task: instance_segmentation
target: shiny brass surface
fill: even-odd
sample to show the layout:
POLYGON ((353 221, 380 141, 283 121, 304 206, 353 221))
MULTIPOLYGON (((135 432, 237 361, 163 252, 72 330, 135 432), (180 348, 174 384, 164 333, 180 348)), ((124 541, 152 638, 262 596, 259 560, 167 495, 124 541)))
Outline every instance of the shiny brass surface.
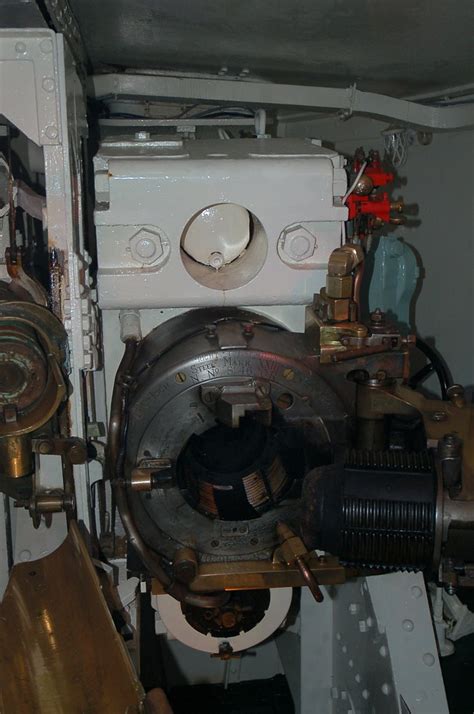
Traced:
POLYGON ((351 298, 336 298, 328 295, 325 288, 322 288, 319 295, 316 298, 315 306, 318 312, 324 320, 337 322, 350 321, 351 319, 351 298))
POLYGON ((364 258, 364 253, 363 248, 359 245, 347 243, 331 252, 328 263, 328 275, 333 276, 342 276, 349 275, 364 258))
POLYGON ((308 339, 313 346, 316 352, 319 352, 321 364, 328 363, 333 361, 332 356, 337 353, 341 353, 346 351, 347 347, 345 343, 346 338, 353 338, 360 339, 365 338, 368 334, 368 328, 361 323, 345 321, 337 323, 330 323, 321 318, 317 311, 314 307, 306 307, 306 319, 305 332, 308 339))
POLYGON ((102 594, 94 568, 76 524, 74 522, 66 539, 58 549, 46 557, 39 560, 15 565, 0 609, 0 711, 5 714, 136 714, 142 711, 143 692, 122 641, 116 630, 102 594))
MULTIPOLYGON (((215 563, 204 563, 200 565, 198 575, 189 585, 190 589, 195 592, 204 592, 218 590, 258 589, 276 587, 300 587, 306 584, 297 564, 288 565, 284 562, 264 560, 265 561, 238 561, 215 563)), ((338 559, 330 556, 320 558, 312 553, 307 559, 306 563, 311 572, 316 576, 318 583, 325 585, 330 584, 342 584, 350 573, 340 565, 338 559)), ((161 595, 165 592, 157 579, 152 580, 152 593, 161 595)), ((277 556, 282 556, 277 550, 277 556)))
POLYGON ((0 470, 2 474, 11 478, 19 478, 32 472, 33 468, 33 463, 31 447, 31 441, 27 434, 22 436, 12 436, 0 438, 0 470))
POLYGON ((155 459, 145 459, 141 461, 139 465, 132 470, 130 480, 127 486, 133 491, 145 492, 150 491, 159 485, 163 487, 166 483, 168 476, 166 472, 170 470, 172 465, 170 460, 165 458, 157 458, 155 459))
POLYGON ((345 276, 334 276, 326 275, 326 292, 328 297, 335 298, 351 298, 353 290, 353 280, 351 275, 345 276))

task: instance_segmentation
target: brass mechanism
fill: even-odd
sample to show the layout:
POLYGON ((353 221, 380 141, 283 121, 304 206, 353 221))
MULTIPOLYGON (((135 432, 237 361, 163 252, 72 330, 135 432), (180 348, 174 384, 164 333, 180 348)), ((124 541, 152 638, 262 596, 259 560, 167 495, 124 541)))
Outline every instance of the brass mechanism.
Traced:
POLYGON ((18 478, 33 472, 33 454, 31 435, 49 422, 66 396, 66 386, 61 367, 65 357, 64 353, 65 335, 63 326, 47 308, 32 302, 17 300, 6 284, 0 284, 0 471, 3 476, 18 478))

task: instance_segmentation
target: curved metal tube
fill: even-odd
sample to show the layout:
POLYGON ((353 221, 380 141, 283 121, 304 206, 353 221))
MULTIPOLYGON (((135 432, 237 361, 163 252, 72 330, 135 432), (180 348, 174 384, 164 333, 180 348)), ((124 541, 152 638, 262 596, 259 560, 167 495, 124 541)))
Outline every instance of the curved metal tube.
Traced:
POLYGON ((319 603, 323 601, 324 597, 316 578, 302 556, 296 559, 296 563, 301 574, 306 584, 310 590, 315 600, 319 603))
MULTIPOLYGON (((439 381, 442 398, 443 400, 447 400, 447 390, 453 384, 448 371, 441 357, 436 350, 421 338, 417 336, 416 341, 416 347, 428 358, 436 373, 439 381)), ((416 378, 419 375, 415 375, 416 378)))
POLYGON ((129 505, 126 487, 123 477, 123 464, 125 448, 123 444, 126 426, 124 417, 126 413, 128 385, 132 365, 134 361, 137 349, 137 342, 130 338, 126 343, 124 354, 116 374, 112 396, 108 440, 106 454, 107 473, 113 486, 117 505, 127 537, 145 566, 162 584, 165 592, 178 600, 198 607, 209 608, 219 607, 226 603, 229 598, 229 594, 225 592, 210 594, 196 594, 190 591, 185 585, 174 580, 170 577, 161 564, 161 558, 146 545, 137 528, 129 505))
POLYGON ((361 298, 361 288, 364 275, 365 265, 365 257, 357 267, 355 272, 353 294, 353 299, 357 306, 357 319, 360 320, 362 319, 361 298))

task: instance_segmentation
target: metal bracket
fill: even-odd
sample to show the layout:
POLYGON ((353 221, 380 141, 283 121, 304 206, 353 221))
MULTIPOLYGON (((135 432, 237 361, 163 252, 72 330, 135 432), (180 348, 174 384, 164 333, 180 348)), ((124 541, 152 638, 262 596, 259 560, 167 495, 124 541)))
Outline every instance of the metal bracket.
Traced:
POLYGON ((262 382, 244 380, 231 384, 226 384, 219 387, 207 386, 201 386, 201 400, 209 407, 215 410, 217 418, 223 423, 233 428, 238 428, 241 418, 250 412, 260 412, 262 419, 265 423, 270 423, 271 419, 272 402, 269 396, 270 390, 270 384, 262 382))
POLYGON ((394 121, 399 125, 423 128, 429 130, 452 130, 474 126, 474 105, 468 105, 444 107, 427 105, 370 92, 359 91, 355 86, 348 88, 335 88, 268 83, 262 82, 203 78, 184 76, 124 74, 102 74, 93 76, 90 91, 98 99, 123 97, 152 98, 156 100, 185 99, 207 103, 224 103, 228 102, 266 107, 298 107, 318 111, 322 109, 333 109, 351 113, 371 116, 394 121))

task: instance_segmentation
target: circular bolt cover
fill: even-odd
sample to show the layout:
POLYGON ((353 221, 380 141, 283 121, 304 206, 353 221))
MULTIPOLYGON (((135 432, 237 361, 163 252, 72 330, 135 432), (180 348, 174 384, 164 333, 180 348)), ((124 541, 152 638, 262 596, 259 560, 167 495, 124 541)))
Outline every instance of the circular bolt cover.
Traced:
POLYGON ((133 259, 140 264, 150 265, 162 257, 164 252, 162 240, 160 234, 156 231, 146 228, 142 228, 130 238, 130 252, 133 259))
POLYGON ((297 225, 286 228, 280 236, 279 245, 279 250, 288 258, 296 262, 300 262, 312 257, 317 247, 316 238, 308 229, 301 225, 297 225))

